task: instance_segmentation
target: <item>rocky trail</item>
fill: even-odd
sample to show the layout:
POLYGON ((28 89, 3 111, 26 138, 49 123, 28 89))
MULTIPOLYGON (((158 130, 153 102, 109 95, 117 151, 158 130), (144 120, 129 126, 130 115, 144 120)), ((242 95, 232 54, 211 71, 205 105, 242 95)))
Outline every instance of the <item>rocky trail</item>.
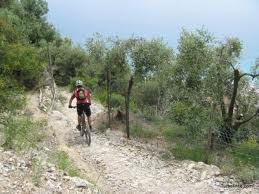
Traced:
MULTIPOLYGON (((219 167, 211 165, 207 165, 201 162, 183 161, 177 161, 158 145, 161 143, 147 143, 136 140, 126 140, 121 132, 108 130, 104 133, 99 132, 96 128, 92 135, 92 145, 88 147, 79 133, 75 128, 76 124, 76 111, 73 109, 68 109, 66 105, 59 104, 56 109, 48 113, 42 113, 37 108, 37 97, 33 95, 29 97, 30 103, 30 109, 35 117, 48 119, 48 130, 52 133, 52 137, 43 145, 42 154, 35 154, 29 157, 43 157, 46 152, 55 149, 66 152, 76 166, 85 178, 70 177, 59 171, 52 164, 46 163, 43 175, 43 183, 41 187, 34 186, 30 181, 25 178, 14 186, 14 182, 10 181, 15 179, 21 180, 21 177, 29 177, 31 173, 27 162, 26 155, 22 156, 15 156, 11 157, 16 159, 10 160, 10 151, 1 150, 0 167, 0 193, 108 193, 123 194, 123 193, 134 194, 142 193, 157 194, 174 194, 195 193, 199 194, 220 193, 230 194, 243 193, 259 193, 257 185, 252 185, 246 188, 242 188, 240 183, 233 177, 225 177, 221 176, 219 167), (25 162, 18 165, 18 157, 24 158, 25 162), (21 164, 27 170, 17 170, 21 164), (10 186, 5 186, 4 181, 9 182, 10 186), (13 192, 15 188, 20 188, 17 192, 13 192), (12 172, 16 172, 16 175, 11 175, 12 172), (13 170, 11 166, 17 166, 13 170), (21 190, 20 185, 25 188, 21 190), (167 155, 166 160, 163 156, 167 155)), ((98 122, 98 115, 104 113, 104 109, 99 103, 93 103, 92 108, 93 117, 95 120, 93 126, 98 122)), ((68 92, 63 92, 63 95, 69 97, 68 92)))

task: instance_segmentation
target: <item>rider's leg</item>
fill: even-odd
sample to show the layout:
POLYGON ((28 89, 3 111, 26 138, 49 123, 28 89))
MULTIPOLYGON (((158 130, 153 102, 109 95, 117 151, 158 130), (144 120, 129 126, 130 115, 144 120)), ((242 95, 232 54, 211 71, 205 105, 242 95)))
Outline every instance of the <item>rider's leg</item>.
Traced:
POLYGON ((90 105, 87 104, 85 108, 85 115, 86 113, 88 124, 91 131, 92 129, 91 116, 91 112, 90 105))
POLYGON ((78 115, 78 124, 76 128, 79 130, 81 130, 81 125, 80 127, 81 121, 82 119, 80 115, 78 115))
POLYGON ((79 126, 82 121, 82 118, 79 114, 78 117, 78 124, 79 126))
POLYGON ((91 117, 92 116, 87 116, 87 119, 90 130, 92 130, 91 117))
POLYGON ((78 124, 76 128, 79 130, 81 130, 80 124, 82 123, 82 116, 83 114, 82 105, 78 104, 77 106, 78 120, 78 124))

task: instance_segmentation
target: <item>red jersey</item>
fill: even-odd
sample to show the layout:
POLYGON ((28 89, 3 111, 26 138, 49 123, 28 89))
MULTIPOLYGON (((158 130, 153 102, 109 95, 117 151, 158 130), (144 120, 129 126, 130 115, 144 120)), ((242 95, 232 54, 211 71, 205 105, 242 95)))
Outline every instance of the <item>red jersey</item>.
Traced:
POLYGON ((84 88, 75 88, 73 92, 73 94, 76 98, 77 100, 77 104, 91 104, 90 94, 88 90, 84 88), (79 93, 80 92, 82 93, 79 93))

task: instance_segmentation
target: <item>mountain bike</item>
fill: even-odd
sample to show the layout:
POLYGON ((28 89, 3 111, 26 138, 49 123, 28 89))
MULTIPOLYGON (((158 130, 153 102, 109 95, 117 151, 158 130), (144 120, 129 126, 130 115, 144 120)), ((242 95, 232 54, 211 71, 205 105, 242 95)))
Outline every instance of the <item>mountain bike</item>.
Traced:
MULTIPOLYGON (((84 112, 83 111, 82 120, 81 118, 81 123, 79 124, 80 128, 80 134, 81 136, 85 136, 86 142, 88 145, 89 147, 91 143, 91 133, 88 126, 86 124, 85 118, 86 116, 84 112)), ((72 108, 77 108, 77 106, 72 106, 72 108)))

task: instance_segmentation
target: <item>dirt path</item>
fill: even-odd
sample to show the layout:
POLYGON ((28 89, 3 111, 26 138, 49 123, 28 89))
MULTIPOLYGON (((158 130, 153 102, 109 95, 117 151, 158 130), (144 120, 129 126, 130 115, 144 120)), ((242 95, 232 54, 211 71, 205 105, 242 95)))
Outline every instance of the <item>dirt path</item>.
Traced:
MULTIPOLYGON (((58 109, 60 111, 53 111, 49 113, 48 120, 49 125, 53 128, 55 134, 58 140, 59 149, 68 153, 75 163, 82 171, 87 176, 101 188, 106 193, 130 193, 134 194, 141 193, 152 193, 156 194, 161 193, 169 194, 199 193, 259 193, 255 188, 248 188, 244 189, 238 188, 225 188, 221 187, 218 181, 219 170, 217 167, 188 161, 181 162, 173 160, 162 160, 159 154, 148 149, 146 145, 134 140, 127 140, 118 132, 109 132, 105 134, 95 132, 92 135, 92 143, 90 147, 86 145, 83 138, 79 136, 79 132, 75 129, 76 121, 76 111, 63 106, 58 109)), ((93 103, 92 107, 93 117, 104 110, 101 105, 93 103)), ((66 93, 68 97, 70 96, 66 93)))

